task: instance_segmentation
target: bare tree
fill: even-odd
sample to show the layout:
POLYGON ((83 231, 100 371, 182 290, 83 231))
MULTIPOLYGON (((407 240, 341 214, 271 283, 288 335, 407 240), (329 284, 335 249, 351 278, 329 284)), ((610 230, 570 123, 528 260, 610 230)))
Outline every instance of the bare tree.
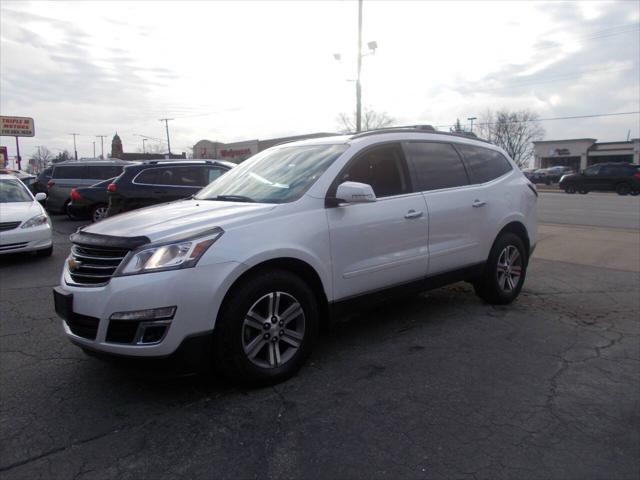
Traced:
MULTIPOLYGON (((387 112, 377 112, 368 107, 363 108, 361 123, 363 132, 364 131, 388 127, 395 123, 395 119, 387 114, 387 112)), ((343 133, 351 133, 356 131, 356 112, 352 114, 340 113, 337 119, 339 131, 343 133)))
MULTIPOLYGON (((157 142, 158 143, 154 142, 152 143, 150 142, 146 144, 145 149, 145 153, 154 154, 168 154, 166 145, 163 145, 163 143, 157 142)), ((138 148, 138 152, 142 153, 143 152, 143 148, 138 148)))
POLYGON ((33 173, 38 173, 47 167, 53 160, 53 155, 51 151, 45 146, 38 146, 36 151, 29 160, 29 164, 33 173))
POLYGON ((521 169, 528 165, 530 160, 533 156, 534 149, 533 142, 543 138, 545 131, 538 119, 538 115, 534 112, 529 110, 511 111, 504 109, 494 112, 489 110, 481 117, 478 129, 480 136, 505 150, 521 169))

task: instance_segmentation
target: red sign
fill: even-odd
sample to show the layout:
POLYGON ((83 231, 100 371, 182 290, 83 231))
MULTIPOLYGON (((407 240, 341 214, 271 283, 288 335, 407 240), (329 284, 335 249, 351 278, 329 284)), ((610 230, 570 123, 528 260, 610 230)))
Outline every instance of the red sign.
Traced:
POLYGON ((1 146, 0 147, 0 167, 4 167, 3 168, 8 166, 8 154, 7 147, 1 146))
POLYGON ((32 137, 35 135, 34 120, 28 117, 18 117, 0 116, 0 136, 15 136, 32 137))
POLYGON ((249 148, 245 148, 243 149, 235 149, 237 150, 229 149, 221 150, 220 153, 221 157, 226 158, 233 158, 246 155, 251 154, 251 149, 249 148))

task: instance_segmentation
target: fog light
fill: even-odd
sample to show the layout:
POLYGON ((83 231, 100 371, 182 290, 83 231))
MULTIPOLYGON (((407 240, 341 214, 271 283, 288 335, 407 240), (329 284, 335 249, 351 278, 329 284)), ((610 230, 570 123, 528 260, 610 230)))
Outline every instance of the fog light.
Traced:
POLYGON ((169 307, 165 307, 133 311, 118 312, 114 313, 110 316, 110 320, 169 320, 174 317, 177 307, 175 306, 171 306, 169 307))
POLYGON ((163 338, 167 327, 166 325, 159 325, 155 326, 148 326, 143 330, 142 338, 140 343, 147 344, 160 342, 163 338))

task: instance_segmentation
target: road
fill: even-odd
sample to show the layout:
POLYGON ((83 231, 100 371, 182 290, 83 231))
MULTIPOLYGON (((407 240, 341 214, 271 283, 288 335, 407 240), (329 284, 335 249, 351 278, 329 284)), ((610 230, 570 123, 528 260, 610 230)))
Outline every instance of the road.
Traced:
POLYGON ((640 230, 640 196, 622 196, 612 193, 590 193, 586 195, 546 192, 540 192, 538 210, 540 222, 546 223, 570 225, 581 225, 640 230))
MULTIPOLYGON (((465 283, 402 299, 342 320, 323 336, 309 362, 296 377, 277 387, 246 391, 235 388, 214 376, 196 376, 167 363, 106 363, 85 355, 64 338, 59 320, 53 312, 51 293, 69 248, 67 236, 80 224, 55 216, 55 247, 53 258, 13 257, 0 260, 0 474, 5 479, 178 478, 384 478, 475 479, 600 478, 637 479, 640 475, 640 276, 637 271, 603 268, 594 252, 561 262, 563 246, 573 241, 565 225, 542 237, 520 298, 510 306, 496 307, 481 303, 465 283)), ((541 216, 549 215, 546 207, 565 200, 541 194, 541 216)), ((597 211, 579 212, 579 218, 607 218, 597 211)), ((622 239, 638 248, 637 235, 622 239)), ((607 230, 579 227, 599 235, 607 230)), ((606 248, 596 240, 589 249, 606 248)), ((609 256, 624 256, 626 252, 614 250, 609 256)))

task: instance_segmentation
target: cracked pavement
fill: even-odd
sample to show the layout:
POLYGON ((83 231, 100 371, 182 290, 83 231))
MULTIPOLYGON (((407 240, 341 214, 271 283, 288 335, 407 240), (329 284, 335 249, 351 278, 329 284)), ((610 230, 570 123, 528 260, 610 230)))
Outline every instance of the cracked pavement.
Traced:
POLYGON ((314 354, 294 379, 275 387, 243 392, 215 377, 190 375, 162 364, 108 363, 87 356, 67 341, 53 309, 52 292, 68 249, 67 235, 79 224, 56 216, 55 255, 47 260, 29 257, 3 259, 0 268, 0 475, 3 479, 100 478, 446 478, 470 479, 543 478, 639 478, 640 468, 640 273, 533 258, 522 295, 510 306, 495 307, 480 303, 469 285, 463 283, 395 301, 341 321, 323 335, 314 354))

